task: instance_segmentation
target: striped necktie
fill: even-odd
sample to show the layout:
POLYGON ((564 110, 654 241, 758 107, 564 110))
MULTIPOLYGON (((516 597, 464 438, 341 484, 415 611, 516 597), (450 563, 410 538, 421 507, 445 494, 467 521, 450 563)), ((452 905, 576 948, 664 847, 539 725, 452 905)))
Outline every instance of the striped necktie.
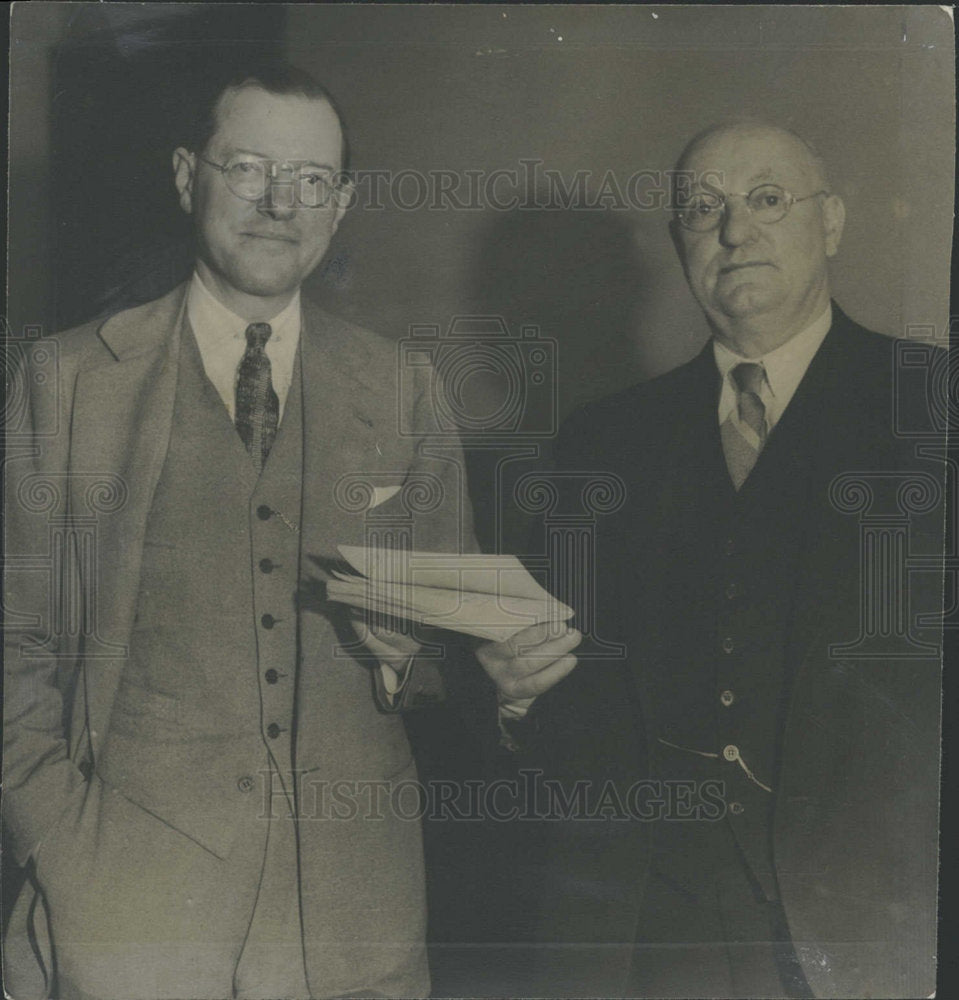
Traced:
POLYGON ((754 466, 767 438, 765 407, 761 399, 761 390, 766 375, 761 364, 739 363, 731 372, 733 382, 737 389, 738 423, 730 416, 721 426, 721 436, 728 469, 735 489, 739 490, 754 466))
POLYGON ((272 333, 269 323, 251 323, 246 330, 247 347, 239 365, 236 391, 235 424, 238 432, 255 465, 258 473, 262 470, 276 435, 279 415, 279 401, 272 384, 271 363, 264 350, 265 345, 272 333))

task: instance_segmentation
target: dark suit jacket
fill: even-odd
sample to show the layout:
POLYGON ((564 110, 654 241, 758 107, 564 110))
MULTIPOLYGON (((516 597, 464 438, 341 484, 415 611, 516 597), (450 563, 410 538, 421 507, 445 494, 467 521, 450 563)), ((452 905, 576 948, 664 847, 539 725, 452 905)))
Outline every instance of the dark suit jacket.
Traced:
MULTIPOLYGON (((862 648, 830 652, 830 646, 857 640, 861 630, 860 533, 865 523, 855 507, 870 491, 874 501, 866 516, 897 508, 907 514, 909 558, 926 555, 932 568, 907 578, 912 602, 901 611, 916 637, 936 643, 935 629, 917 633, 909 616, 941 609, 941 502, 943 461, 916 459, 914 442, 893 429, 925 420, 922 393, 911 392, 893 400, 895 343, 855 325, 834 305, 834 323, 751 475, 769 476, 780 490, 798 491, 799 558, 781 571, 796 577, 785 651, 787 688, 776 789, 773 855, 781 898, 797 952, 815 996, 926 996, 934 990, 940 665, 935 645, 922 648, 890 640, 866 660, 862 648)), ((683 595, 676 567, 677 546, 710 526, 711 499, 703 484, 723 461, 716 411, 719 383, 710 344, 696 359, 659 378, 583 408, 564 425, 556 459, 561 468, 615 472, 626 484, 627 504, 597 527, 597 634, 626 643, 626 660, 590 660, 587 637, 578 670, 533 706, 535 759, 564 781, 588 780, 596 793, 609 778, 625 789, 645 776, 651 720, 644 717, 649 683, 696 623, 697 609, 663 594, 683 595)), ((537 988, 546 995, 619 995, 624 988, 645 875, 648 823, 591 820, 545 823, 548 851, 541 932, 550 966, 537 988)), ((694 559, 683 572, 696 573, 694 559)))

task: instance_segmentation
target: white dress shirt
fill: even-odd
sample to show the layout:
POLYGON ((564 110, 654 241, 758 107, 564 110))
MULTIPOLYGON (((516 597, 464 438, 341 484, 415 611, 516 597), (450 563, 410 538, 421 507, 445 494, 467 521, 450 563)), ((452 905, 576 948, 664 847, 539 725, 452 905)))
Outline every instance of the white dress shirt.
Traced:
MULTIPOLYGON (((227 408, 231 419, 235 420, 235 396, 239 365, 247 346, 246 331, 249 323, 221 303, 205 286, 198 273, 194 272, 187 294, 187 315, 196 339, 205 371, 227 408)), ((298 289, 289 304, 269 322, 273 331, 265 347, 265 352, 271 363, 272 384, 279 401, 279 415, 281 420, 292 380, 293 368, 301 327, 300 293, 298 289)))
POLYGON ((765 409, 767 432, 771 433, 794 395, 808 367, 823 341, 832 323, 831 303, 814 322, 774 350, 760 357, 746 358, 737 354, 717 340, 713 340, 714 357, 722 380, 717 417, 721 426, 728 418, 741 428, 747 441, 754 435, 750 428, 740 425, 738 406, 738 392, 731 375, 732 369, 740 363, 749 362, 761 365, 765 373, 760 397, 765 409))

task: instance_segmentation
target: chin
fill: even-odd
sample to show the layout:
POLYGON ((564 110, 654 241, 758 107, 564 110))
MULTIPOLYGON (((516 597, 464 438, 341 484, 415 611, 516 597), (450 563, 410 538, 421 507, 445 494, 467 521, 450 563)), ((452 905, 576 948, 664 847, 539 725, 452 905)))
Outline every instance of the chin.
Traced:
POLYGON ((716 303, 720 311, 727 316, 744 318, 765 313, 775 308, 779 303, 779 299, 767 289, 763 289, 755 287, 742 286, 717 298, 716 303))
POLYGON ((260 272, 250 274, 238 275, 234 283, 239 290, 248 295, 263 297, 273 297, 294 291, 302 282, 303 276, 288 273, 272 275, 260 272))

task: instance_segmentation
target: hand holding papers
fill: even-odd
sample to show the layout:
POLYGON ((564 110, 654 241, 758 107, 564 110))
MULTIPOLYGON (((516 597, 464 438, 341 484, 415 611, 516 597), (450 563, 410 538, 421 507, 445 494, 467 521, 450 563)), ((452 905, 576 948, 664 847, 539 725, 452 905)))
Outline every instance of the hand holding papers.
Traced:
POLYGON ((485 671, 496 686, 500 710, 501 744, 508 749, 520 749, 506 725, 524 716, 535 698, 547 691, 570 673, 579 662, 572 652, 583 638, 576 629, 570 628, 563 634, 557 635, 555 625, 545 623, 529 627, 506 641, 483 643, 476 651, 477 658, 485 671))
POLYGON ((505 555, 438 553, 352 546, 338 546, 342 555, 360 576, 334 571, 335 579, 328 581, 327 592, 330 600, 438 628, 448 629, 489 640, 503 641, 537 623, 566 621, 573 616, 573 610, 553 597, 538 584, 515 556, 505 555))

